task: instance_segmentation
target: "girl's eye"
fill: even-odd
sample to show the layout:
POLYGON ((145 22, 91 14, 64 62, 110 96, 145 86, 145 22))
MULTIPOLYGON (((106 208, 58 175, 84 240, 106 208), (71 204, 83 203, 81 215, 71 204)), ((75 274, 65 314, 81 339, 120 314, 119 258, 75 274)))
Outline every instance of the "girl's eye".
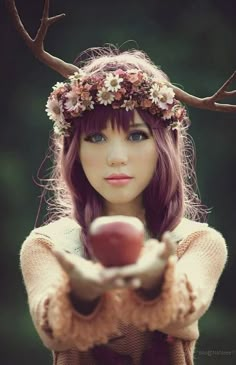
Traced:
POLYGON ((104 142, 105 138, 101 133, 97 133, 90 135, 85 138, 85 142, 86 141, 93 143, 99 143, 104 142))
POLYGON ((143 131, 136 131, 131 133, 130 132, 129 139, 130 140, 136 142, 148 139, 149 137, 147 133, 143 131))

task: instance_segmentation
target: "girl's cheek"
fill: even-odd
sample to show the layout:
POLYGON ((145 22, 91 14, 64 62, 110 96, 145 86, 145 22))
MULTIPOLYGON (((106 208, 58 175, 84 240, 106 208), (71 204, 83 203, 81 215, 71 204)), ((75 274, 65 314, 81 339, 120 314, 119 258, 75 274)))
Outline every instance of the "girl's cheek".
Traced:
POLYGON ((80 157, 81 162, 84 167, 95 167, 101 164, 103 158, 104 157, 97 153, 91 153, 91 151, 85 150, 87 151, 83 150, 85 151, 81 151, 81 159, 80 157))

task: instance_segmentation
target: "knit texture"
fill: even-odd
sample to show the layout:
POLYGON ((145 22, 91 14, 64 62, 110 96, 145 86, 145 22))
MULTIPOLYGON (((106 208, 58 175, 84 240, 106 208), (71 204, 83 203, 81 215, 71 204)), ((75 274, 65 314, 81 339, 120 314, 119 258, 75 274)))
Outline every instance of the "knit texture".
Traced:
POLYGON ((95 363, 91 349, 96 345, 105 344, 114 351, 131 357, 133 365, 139 365, 141 357, 152 340, 152 331, 158 330, 171 336, 172 340, 169 345, 171 361, 173 365, 188 365, 193 363, 195 343, 199 335, 198 328, 198 320, 206 311, 210 305, 220 276, 223 270, 227 257, 227 250, 224 239, 220 233, 213 229, 195 222, 185 220, 180 223, 175 232, 179 239, 176 257, 171 257, 168 262, 165 273, 161 292, 158 297, 152 300, 146 300, 139 296, 138 292, 127 290, 112 291, 103 295, 93 313, 85 316, 75 310, 69 298, 69 285, 68 278, 51 252, 51 247, 59 247, 82 256, 83 252, 79 240, 79 226, 67 218, 34 230, 22 245, 20 260, 23 276, 27 291, 30 311, 35 327, 45 346, 52 350, 54 354, 54 365, 104 365, 95 363))

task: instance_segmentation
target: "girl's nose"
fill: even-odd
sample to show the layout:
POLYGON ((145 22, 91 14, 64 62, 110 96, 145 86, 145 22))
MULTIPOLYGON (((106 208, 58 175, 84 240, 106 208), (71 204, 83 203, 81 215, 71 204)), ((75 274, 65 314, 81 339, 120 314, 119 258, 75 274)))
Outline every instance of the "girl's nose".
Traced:
POLYGON ((109 166, 113 166, 126 165, 128 161, 128 157, 126 149, 122 143, 114 143, 110 148, 107 155, 107 162, 109 166))

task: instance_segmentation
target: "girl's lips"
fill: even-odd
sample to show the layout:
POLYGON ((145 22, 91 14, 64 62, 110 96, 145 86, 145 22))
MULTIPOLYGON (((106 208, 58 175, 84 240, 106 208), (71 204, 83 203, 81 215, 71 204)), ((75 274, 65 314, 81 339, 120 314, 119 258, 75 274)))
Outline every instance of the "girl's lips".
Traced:
POLYGON ((120 174, 112 174, 105 178, 108 179, 126 179, 130 178, 129 179, 133 177, 130 176, 122 173, 120 174))
POLYGON ((117 178, 111 177, 113 178, 107 178, 106 180, 109 184, 114 185, 125 185, 129 183, 132 179, 131 177, 121 177, 117 178))

